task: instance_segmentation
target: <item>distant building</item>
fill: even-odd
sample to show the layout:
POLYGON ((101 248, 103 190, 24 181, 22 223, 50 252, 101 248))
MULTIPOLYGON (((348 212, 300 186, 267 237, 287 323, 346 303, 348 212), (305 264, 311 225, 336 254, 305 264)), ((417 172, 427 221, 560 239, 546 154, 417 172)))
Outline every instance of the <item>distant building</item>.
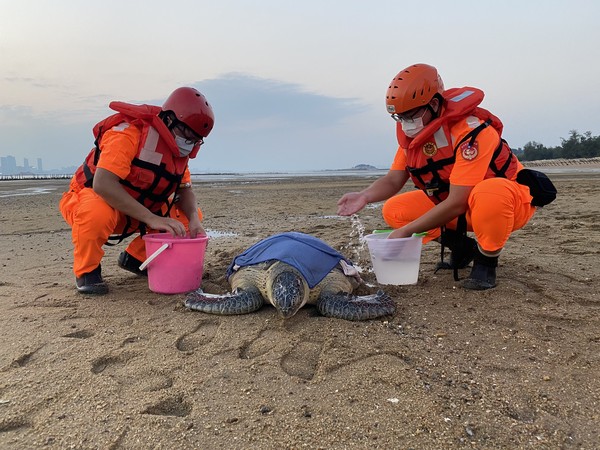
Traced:
POLYGON ((17 173, 17 168, 16 161, 15 157, 9 155, 5 157, 0 157, 0 172, 4 175, 12 175, 17 173))
POLYGON ((9 155, 5 157, 0 157, 0 174, 5 175, 32 174, 44 174, 43 166, 43 162, 42 158, 36 158, 36 165, 30 165, 28 158, 23 158, 23 166, 17 165, 16 158, 13 156, 9 155))

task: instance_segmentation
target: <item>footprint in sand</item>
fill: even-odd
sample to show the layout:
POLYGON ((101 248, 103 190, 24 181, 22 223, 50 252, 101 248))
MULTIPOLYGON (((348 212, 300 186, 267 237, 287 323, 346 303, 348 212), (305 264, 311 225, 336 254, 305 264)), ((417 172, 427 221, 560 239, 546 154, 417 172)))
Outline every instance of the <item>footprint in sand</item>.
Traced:
POLYGON ((24 354, 14 360, 10 365, 10 367, 14 368, 18 368, 23 367, 33 361, 35 354, 43 347, 40 347, 30 352, 24 354))
POLYGON ((138 391, 153 392, 171 388, 174 383, 173 379, 167 374, 153 371, 145 371, 137 376, 133 377, 120 373, 120 369, 126 366, 128 362, 138 355, 134 353, 130 352, 119 355, 106 355, 93 361, 91 371, 95 374, 102 374, 115 377, 121 385, 138 391))
POLYGON ((69 338, 82 339, 86 339, 91 337, 94 336, 94 333, 88 330, 78 330, 80 331, 73 332, 62 336, 62 337, 69 338))
POLYGON ((173 387, 174 383, 173 379, 166 375, 157 375, 147 374, 149 375, 144 375, 142 383, 138 383, 138 387, 143 391, 148 392, 154 392, 166 389, 173 387))
POLYGON ((131 336, 124 339, 121 344, 121 347, 123 347, 127 345, 137 343, 143 340, 143 338, 138 336, 131 336))
POLYGON ((289 375, 298 377, 307 380, 311 380, 314 376, 316 372, 322 350, 322 344, 315 342, 301 342, 289 352, 283 356, 280 362, 282 370, 289 375))
POLYGON ((98 358, 92 362, 92 367, 91 369, 92 373, 97 374, 104 373, 111 374, 120 368, 124 367, 127 363, 127 362, 137 355, 130 353, 125 353, 116 356, 108 355, 98 358))
POLYGON ((183 400, 183 396, 177 396, 168 398, 148 407, 142 411, 142 414, 158 415, 163 416, 167 416, 184 417, 190 414, 192 410, 191 404, 183 400))
POLYGON ((215 321, 204 321, 190 333, 185 334, 178 338, 175 345, 178 350, 184 352, 191 352, 198 348, 207 344, 213 339, 219 326, 219 322, 215 321))
POLYGON ((30 421, 22 417, 8 417, 0 419, 0 433, 12 431, 17 430, 23 428, 29 428, 33 425, 30 421))
POLYGON ((240 349, 239 354, 240 359, 252 359, 258 357, 267 353, 274 348, 275 344, 278 340, 277 332, 270 330, 262 330, 257 338, 256 338, 250 342, 245 343, 240 349))
POLYGON ((145 371, 136 372, 136 376, 132 377, 126 373, 117 377, 120 384, 127 389, 131 389, 137 392, 155 392, 172 388, 174 385, 174 379, 170 376, 169 372, 150 370, 143 370, 145 371))

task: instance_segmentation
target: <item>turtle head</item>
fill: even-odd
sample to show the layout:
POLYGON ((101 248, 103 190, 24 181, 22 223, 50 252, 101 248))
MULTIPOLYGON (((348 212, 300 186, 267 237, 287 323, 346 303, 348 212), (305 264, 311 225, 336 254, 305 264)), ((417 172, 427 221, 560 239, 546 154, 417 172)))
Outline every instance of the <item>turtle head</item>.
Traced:
POLYGON ((309 288, 304 278, 294 269, 288 265, 287 268, 273 275, 267 288, 269 300, 276 309, 282 318, 286 319, 294 316, 301 307, 307 302, 309 294, 309 288))

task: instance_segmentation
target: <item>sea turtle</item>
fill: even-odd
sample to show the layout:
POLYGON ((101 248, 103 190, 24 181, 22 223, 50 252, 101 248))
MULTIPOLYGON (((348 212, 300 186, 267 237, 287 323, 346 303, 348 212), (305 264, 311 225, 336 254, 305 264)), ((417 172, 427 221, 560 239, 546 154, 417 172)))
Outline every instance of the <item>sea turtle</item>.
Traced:
POLYGON ((291 318, 304 304, 315 304, 319 312, 326 316, 350 320, 366 320, 395 313, 395 304, 391 298, 380 289, 376 294, 361 296, 351 294, 362 282, 355 267, 339 253, 316 237, 298 232, 288 232, 274 235, 261 241, 234 258, 228 270, 228 279, 231 286, 231 292, 224 295, 207 294, 199 290, 187 294, 184 304, 187 308, 213 314, 225 315, 250 313, 262 307, 265 302, 272 304, 283 318, 291 318))

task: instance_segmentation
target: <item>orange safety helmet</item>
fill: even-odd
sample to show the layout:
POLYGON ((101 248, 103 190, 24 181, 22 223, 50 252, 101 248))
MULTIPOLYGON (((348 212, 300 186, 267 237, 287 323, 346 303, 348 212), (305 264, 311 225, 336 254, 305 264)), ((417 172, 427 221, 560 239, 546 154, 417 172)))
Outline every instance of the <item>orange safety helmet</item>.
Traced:
POLYGON ((172 111, 180 122, 182 122, 200 136, 207 137, 211 131, 214 125, 214 116, 213 111, 203 94, 194 88, 190 87, 180 87, 171 93, 162 106, 162 111, 172 111))
POLYGON ((435 67, 424 64, 414 64, 400 71, 392 80, 386 94, 386 104, 387 112, 391 114, 398 113, 402 113, 428 104, 436 94, 442 94, 444 91, 444 85, 442 80, 435 67))

